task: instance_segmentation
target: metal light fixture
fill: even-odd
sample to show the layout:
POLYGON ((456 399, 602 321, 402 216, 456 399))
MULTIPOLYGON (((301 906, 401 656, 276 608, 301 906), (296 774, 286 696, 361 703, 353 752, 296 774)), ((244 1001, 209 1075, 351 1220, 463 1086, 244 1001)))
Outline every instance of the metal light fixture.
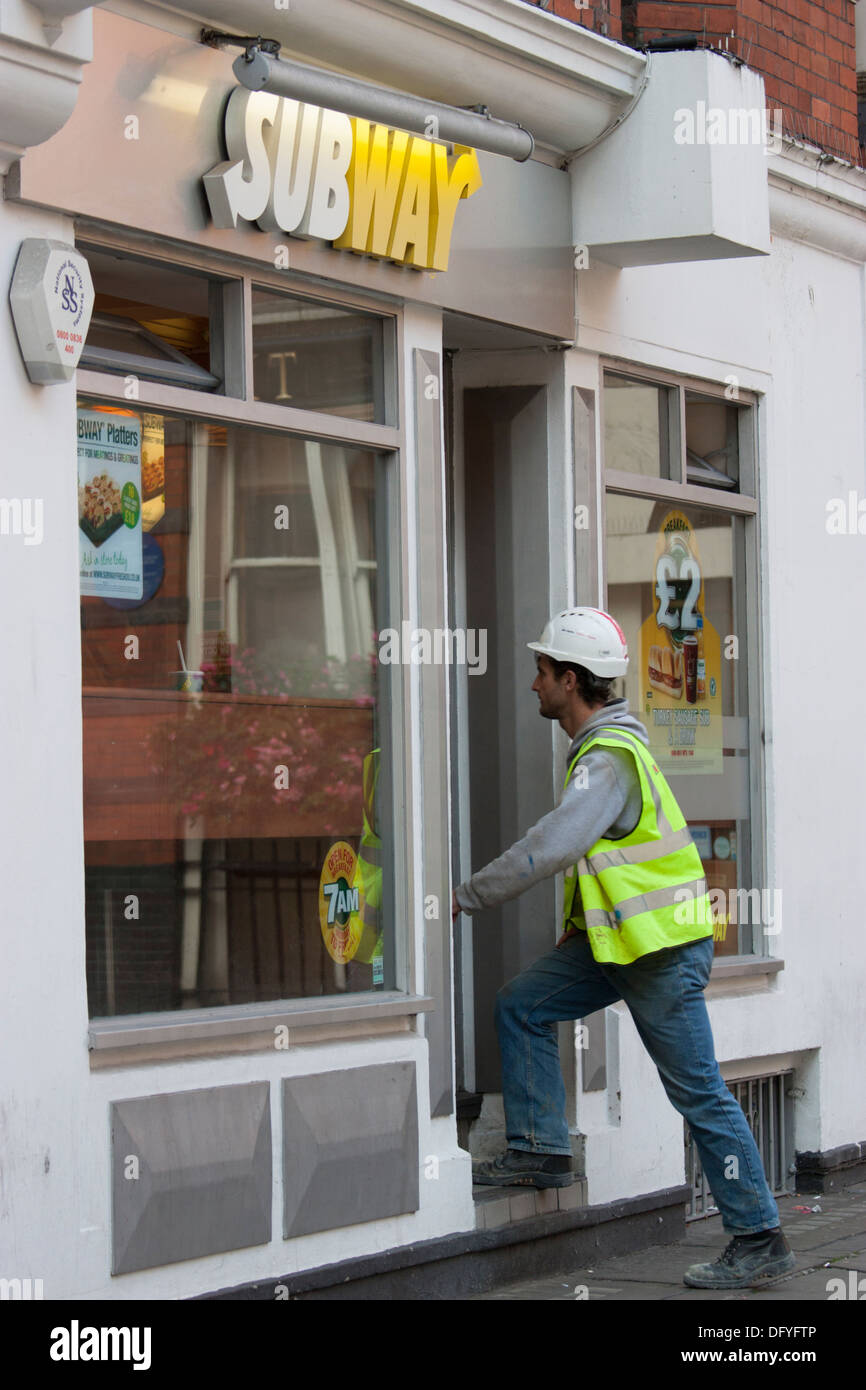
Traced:
POLYGON ((200 41, 215 48, 228 43, 243 47, 245 51, 233 62, 233 71, 239 83, 250 90, 262 90, 426 136, 449 143, 459 143, 524 162, 530 158, 534 149, 534 138, 523 126, 490 117, 485 106, 463 109, 376 87, 363 81, 295 62, 287 62, 279 58, 280 42, 260 37, 242 37, 204 28, 200 41))

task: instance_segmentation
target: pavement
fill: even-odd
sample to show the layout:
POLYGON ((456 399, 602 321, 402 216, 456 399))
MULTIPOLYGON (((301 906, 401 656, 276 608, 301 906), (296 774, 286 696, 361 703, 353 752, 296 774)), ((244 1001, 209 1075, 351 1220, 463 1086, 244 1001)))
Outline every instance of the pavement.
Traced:
POLYGON ((782 1228, 798 1259, 793 1272, 763 1288, 721 1292, 686 1288, 681 1277, 690 1264, 714 1260, 729 1241, 718 1215, 688 1223, 685 1238, 673 1244, 657 1246, 571 1270, 565 1274, 501 1287, 473 1299, 547 1301, 585 1299, 592 1301, 739 1301, 744 1302, 866 1300, 866 1182, 823 1195, 793 1195, 777 1197, 782 1228))

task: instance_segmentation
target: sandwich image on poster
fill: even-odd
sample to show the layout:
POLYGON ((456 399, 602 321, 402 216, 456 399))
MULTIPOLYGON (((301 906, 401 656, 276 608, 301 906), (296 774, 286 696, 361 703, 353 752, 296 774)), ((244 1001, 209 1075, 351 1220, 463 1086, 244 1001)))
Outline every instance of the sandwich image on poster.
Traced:
POLYGON ((134 412, 115 410, 79 410, 77 417, 78 453, 78 498, 80 585, 82 594, 127 599, 141 599, 143 590, 141 488, 141 422, 134 412))

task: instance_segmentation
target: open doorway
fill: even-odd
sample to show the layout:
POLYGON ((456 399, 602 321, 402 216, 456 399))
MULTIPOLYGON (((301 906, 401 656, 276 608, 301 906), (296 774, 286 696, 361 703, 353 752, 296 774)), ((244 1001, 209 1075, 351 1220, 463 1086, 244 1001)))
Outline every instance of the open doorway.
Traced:
MULTIPOLYGON (((450 362, 445 405, 450 497, 449 534, 451 626, 473 631, 486 654, 485 671, 456 670, 452 696, 452 859, 455 884, 499 855, 553 806, 551 725, 539 717, 537 700, 531 689, 536 667, 526 641, 535 640, 550 612, 553 574, 566 565, 551 564, 551 515, 558 505, 556 481, 551 488, 551 393, 558 387, 561 357, 540 340, 499 327, 455 319, 446 325, 446 349, 450 362)), ((463 1145, 484 1095, 501 1093, 500 1058, 494 1023, 495 996, 501 985, 550 948, 555 922, 555 882, 552 878, 498 908, 458 919, 455 939, 458 1125, 463 1145)))

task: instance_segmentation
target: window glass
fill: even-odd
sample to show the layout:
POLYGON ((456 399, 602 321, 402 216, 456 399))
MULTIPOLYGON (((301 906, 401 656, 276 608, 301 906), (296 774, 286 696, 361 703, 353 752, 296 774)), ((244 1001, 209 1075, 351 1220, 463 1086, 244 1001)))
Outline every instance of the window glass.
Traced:
POLYGON ((87 975, 91 1015, 99 1016, 330 995, 393 986, 393 938, 382 901, 390 902, 389 771, 378 750, 390 747, 386 686, 375 657, 375 633, 389 624, 386 611, 389 461, 367 452, 256 429, 81 401, 79 412, 79 519, 83 685, 87 975))
POLYGON ((84 246, 94 285, 94 309, 82 357, 82 366, 117 372, 131 369, 124 358, 133 357, 149 359, 142 375, 200 389, 213 390, 219 383, 212 362, 211 290, 219 283, 210 276, 84 246))
POLYGON ((628 675, 616 685, 649 733, 651 748, 684 813, 702 857, 716 912, 715 951, 718 956, 753 950, 762 950, 762 922, 772 933, 772 905, 745 898, 738 890, 750 890, 751 836, 749 716, 746 674, 744 520, 719 511, 608 493, 606 530, 607 606, 626 634, 630 658, 628 675))
POLYGON ((686 445, 687 449, 687 483, 736 490, 739 482, 739 429, 740 409, 727 401, 702 397, 694 393, 685 392, 686 445))
POLYGON ((360 312, 254 287, 252 297, 254 372, 255 399, 369 421, 385 422, 383 320, 360 312))
POLYGON ((669 388, 604 372, 604 458, 605 468, 654 477, 672 477, 670 462, 671 456, 670 422, 672 406, 671 393, 669 388))

